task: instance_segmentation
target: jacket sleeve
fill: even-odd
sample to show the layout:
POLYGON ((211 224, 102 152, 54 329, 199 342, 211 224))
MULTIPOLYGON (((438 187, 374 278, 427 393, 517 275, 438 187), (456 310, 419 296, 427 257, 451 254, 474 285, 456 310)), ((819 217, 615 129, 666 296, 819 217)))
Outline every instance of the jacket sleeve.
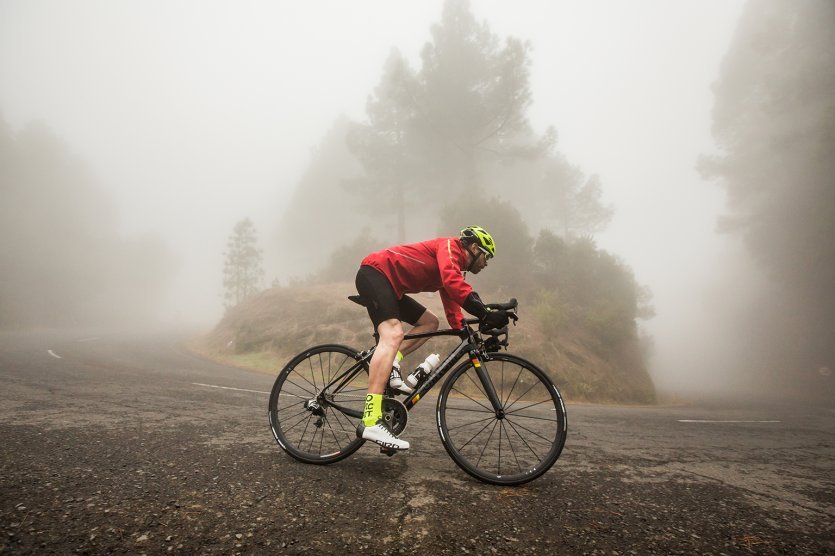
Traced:
POLYGON ((460 307, 474 289, 463 279, 463 273, 459 265, 456 261, 460 258, 460 248, 457 242, 453 238, 449 238, 441 242, 439 246, 436 254, 442 285, 441 291, 452 301, 460 307))
POLYGON ((463 316, 461 308, 467 298, 474 289, 464 280, 462 271, 457 261, 460 257, 460 247, 452 238, 448 238, 439 244, 436 256, 442 282, 442 286, 439 292, 448 322, 452 328, 459 329, 463 327, 463 316))
POLYGON ((441 289, 439 292, 440 296, 445 312, 446 317, 451 327, 455 329, 459 329, 463 328, 463 314, 459 305, 450 299, 445 290, 441 289))

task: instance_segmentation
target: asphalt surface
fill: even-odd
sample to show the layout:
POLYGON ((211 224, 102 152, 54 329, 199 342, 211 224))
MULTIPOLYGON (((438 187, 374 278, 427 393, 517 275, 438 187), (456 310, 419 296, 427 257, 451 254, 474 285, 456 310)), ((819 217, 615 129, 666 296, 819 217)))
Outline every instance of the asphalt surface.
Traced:
POLYGON ((0 334, 0 554, 240 553, 245 554, 346 553, 384 554, 419 551, 434 554, 490 553, 623 554, 835 554, 835 408, 803 404, 625 407, 568 404, 569 435, 560 460, 543 477, 521 488, 484 485, 458 469, 443 449, 435 427, 433 398, 421 401, 410 416, 406 437, 414 446, 408 453, 386 458, 368 444, 347 460, 327 467, 296 463, 278 448, 267 425, 266 404, 274 376, 222 366, 199 359, 178 346, 182 336, 158 333, 40 331, 0 334))

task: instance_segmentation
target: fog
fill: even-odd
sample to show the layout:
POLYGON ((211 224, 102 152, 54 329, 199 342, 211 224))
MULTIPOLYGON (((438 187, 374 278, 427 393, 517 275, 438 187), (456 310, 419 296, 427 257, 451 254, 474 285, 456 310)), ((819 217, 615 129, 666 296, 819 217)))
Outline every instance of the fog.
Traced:
MULTIPOLYGON (((235 223, 250 217, 258 231, 266 269, 266 286, 275 279, 283 284, 308 270, 286 266, 276 231, 313 156, 338 117, 364 122, 366 104, 394 47, 415 66, 444 5, 441 1, 186 2, 27 1, 0 1, 0 115, 16 134, 38 121, 66 144, 68 151, 89 168, 93 180, 111 202, 115 230, 127 241, 151 237, 165 243, 172 261, 159 320, 210 326, 222 315, 223 250, 235 223)), ((652 292, 656 316, 641 325, 653 340, 651 373, 660 390, 674 393, 749 386, 746 375, 732 373, 745 356, 735 335, 737 314, 757 299, 761 277, 739 237, 717 233, 717 221, 725 211, 726 192, 697 171, 698 157, 717 151, 711 132, 714 96, 711 91, 745 3, 741 1, 515 2, 472 0, 470 9, 498 35, 530 41, 532 105, 527 115, 536 134, 555 126, 559 151, 586 173, 600 175, 604 201, 616 210, 610 225, 595 237, 599 246, 619 256, 652 292)))

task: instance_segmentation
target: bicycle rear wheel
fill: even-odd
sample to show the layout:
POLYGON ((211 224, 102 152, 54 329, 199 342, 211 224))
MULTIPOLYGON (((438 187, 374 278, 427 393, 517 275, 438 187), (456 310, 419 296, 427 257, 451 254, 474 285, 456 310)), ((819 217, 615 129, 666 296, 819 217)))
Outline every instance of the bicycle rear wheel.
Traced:
POLYGON ((454 370, 443 386, 437 402, 438 427, 442 442, 454 462, 470 475, 484 482, 501 485, 520 485, 540 477, 556 462, 563 448, 567 433, 567 419, 564 405, 558 390, 543 371, 528 361, 512 355, 496 353, 482 365, 493 384, 501 405, 501 411, 494 411, 472 361, 467 361, 454 370))
POLYGON ((368 383, 368 364, 361 360, 357 351, 342 345, 330 344, 313 347, 296 356, 282 370, 276 380, 271 392, 268 408, 269 421, 274 436, 280 447, 294 458, 305 463, 328 464, 344 459, 356 451, 365 441, 356 437, 356 428, 363 409, 368 383))

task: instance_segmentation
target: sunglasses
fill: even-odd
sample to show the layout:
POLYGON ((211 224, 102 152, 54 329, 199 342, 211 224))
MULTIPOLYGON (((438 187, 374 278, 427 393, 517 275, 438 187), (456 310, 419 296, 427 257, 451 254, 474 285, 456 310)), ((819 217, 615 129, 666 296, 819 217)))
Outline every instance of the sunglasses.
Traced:
POLYGON ((488 261, 492 258, 492 254, 484 248, 478 245, 477 244, 478 249, 483 253, 488 261))

